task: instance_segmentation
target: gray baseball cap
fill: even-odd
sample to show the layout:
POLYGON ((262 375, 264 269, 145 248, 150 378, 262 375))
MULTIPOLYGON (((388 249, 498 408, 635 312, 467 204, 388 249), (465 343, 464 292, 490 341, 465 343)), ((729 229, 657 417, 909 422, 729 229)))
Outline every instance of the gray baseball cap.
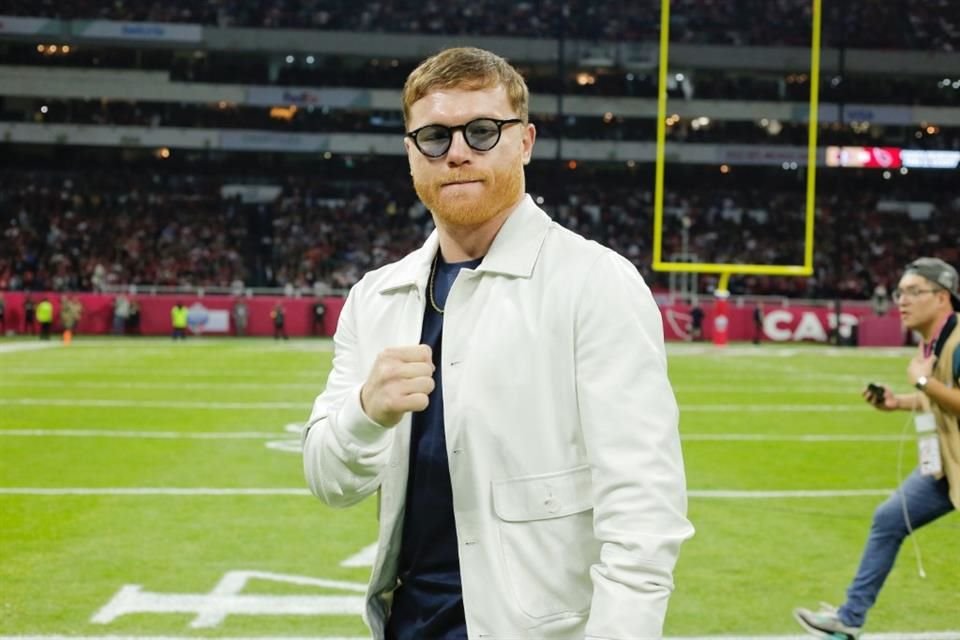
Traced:
POLYGON ((957 270, 942 259, 931 257, 921 257, 908 264, 904 270, 904 274, 916 274, 947 290, 950 294, 953 308, 960 311, 960 292, 958 288, 960 284, 957 270))

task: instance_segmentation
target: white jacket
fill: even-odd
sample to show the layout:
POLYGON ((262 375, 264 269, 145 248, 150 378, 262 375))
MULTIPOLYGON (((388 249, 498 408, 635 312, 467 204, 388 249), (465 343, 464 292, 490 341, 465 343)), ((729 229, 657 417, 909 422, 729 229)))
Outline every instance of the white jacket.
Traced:
MULTIPOLYGON (((597 638, 631 640, 660 637, 680 543, 694 533, 686 514, 685 480, 678 431, 678 410, 668 378, 660 314, 649 290, 633 266, 622 257, 555 224, 528 196, 507 219, 478 269, 461 271, 449 292, 444 315, 442 366, 445 428, 460 560, 465 614, 470 638, 597 638)), ((385 348, 419 343, 429 268, 439 243, 435 231, 422 247, 398 262, 368 273, 350 292, 336 330, 334 362, 325 390, 317 399, 304 433, 304 468, 311 490, 330 506, 349 506, 379 490, 379 544, 368 593, 366 619, 376 639, 381 639, 396 578, 406 491, 411 420, 409 414, 394 428, 382 428, 363 414, 358 395, 377 355, 385 348)))

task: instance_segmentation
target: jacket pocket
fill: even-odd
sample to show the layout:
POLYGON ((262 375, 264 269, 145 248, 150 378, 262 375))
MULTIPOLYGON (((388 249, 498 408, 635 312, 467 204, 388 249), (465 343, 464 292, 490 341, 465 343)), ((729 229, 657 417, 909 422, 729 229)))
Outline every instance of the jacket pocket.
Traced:
POLYGON ((599 545, 594 537, 590 470, 588 465, 558 472, 515 478, 492 483, 494 509, 499 520, 500 542, 505 571, 520 609, 531 618, 540 619, 563 615, 581 615, 590 609, 592 586, 589 573, 591 565, 599 561, 599 545))

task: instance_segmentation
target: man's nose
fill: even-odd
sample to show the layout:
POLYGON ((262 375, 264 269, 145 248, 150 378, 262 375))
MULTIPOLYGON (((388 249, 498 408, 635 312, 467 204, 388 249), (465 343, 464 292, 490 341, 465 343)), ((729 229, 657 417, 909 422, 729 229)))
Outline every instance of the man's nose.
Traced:
POLYGON ((447 153, 446 158, 448 164, 456 166, 469 161, 473 150, 469 146, 466 142, 464 130, 457 130, 452 133, 450 148, 447 153))

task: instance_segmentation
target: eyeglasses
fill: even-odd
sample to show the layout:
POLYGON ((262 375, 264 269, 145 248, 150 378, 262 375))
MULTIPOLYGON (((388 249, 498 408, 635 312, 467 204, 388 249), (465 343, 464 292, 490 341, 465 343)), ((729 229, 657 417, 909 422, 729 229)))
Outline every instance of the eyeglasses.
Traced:
POLYGON ((941 289, 934 288, 930 289, 922 289, 914 287, 907 287, 909 288, 902 289, 898 288, 893 291, 892 296, 895 303, 899 303, 900 299, 914 299, 918 297, 922 294, 933 293, 940 291, 941 289))
POLYGON ((432 158, 439 158, 446 154, 451 146, 454 132, 458 130, 462 131, 466 144, 471 148, 477 151, 488 151, 495 147, 500 140, 503 126, 524 122, 517 118, 503 120, 490 118, 478 118, 461 125, 449 127, 444 125, 434 124, 428 125, 407 133, 405 137, 411 138, 418 150, 426 156, 432 158))

